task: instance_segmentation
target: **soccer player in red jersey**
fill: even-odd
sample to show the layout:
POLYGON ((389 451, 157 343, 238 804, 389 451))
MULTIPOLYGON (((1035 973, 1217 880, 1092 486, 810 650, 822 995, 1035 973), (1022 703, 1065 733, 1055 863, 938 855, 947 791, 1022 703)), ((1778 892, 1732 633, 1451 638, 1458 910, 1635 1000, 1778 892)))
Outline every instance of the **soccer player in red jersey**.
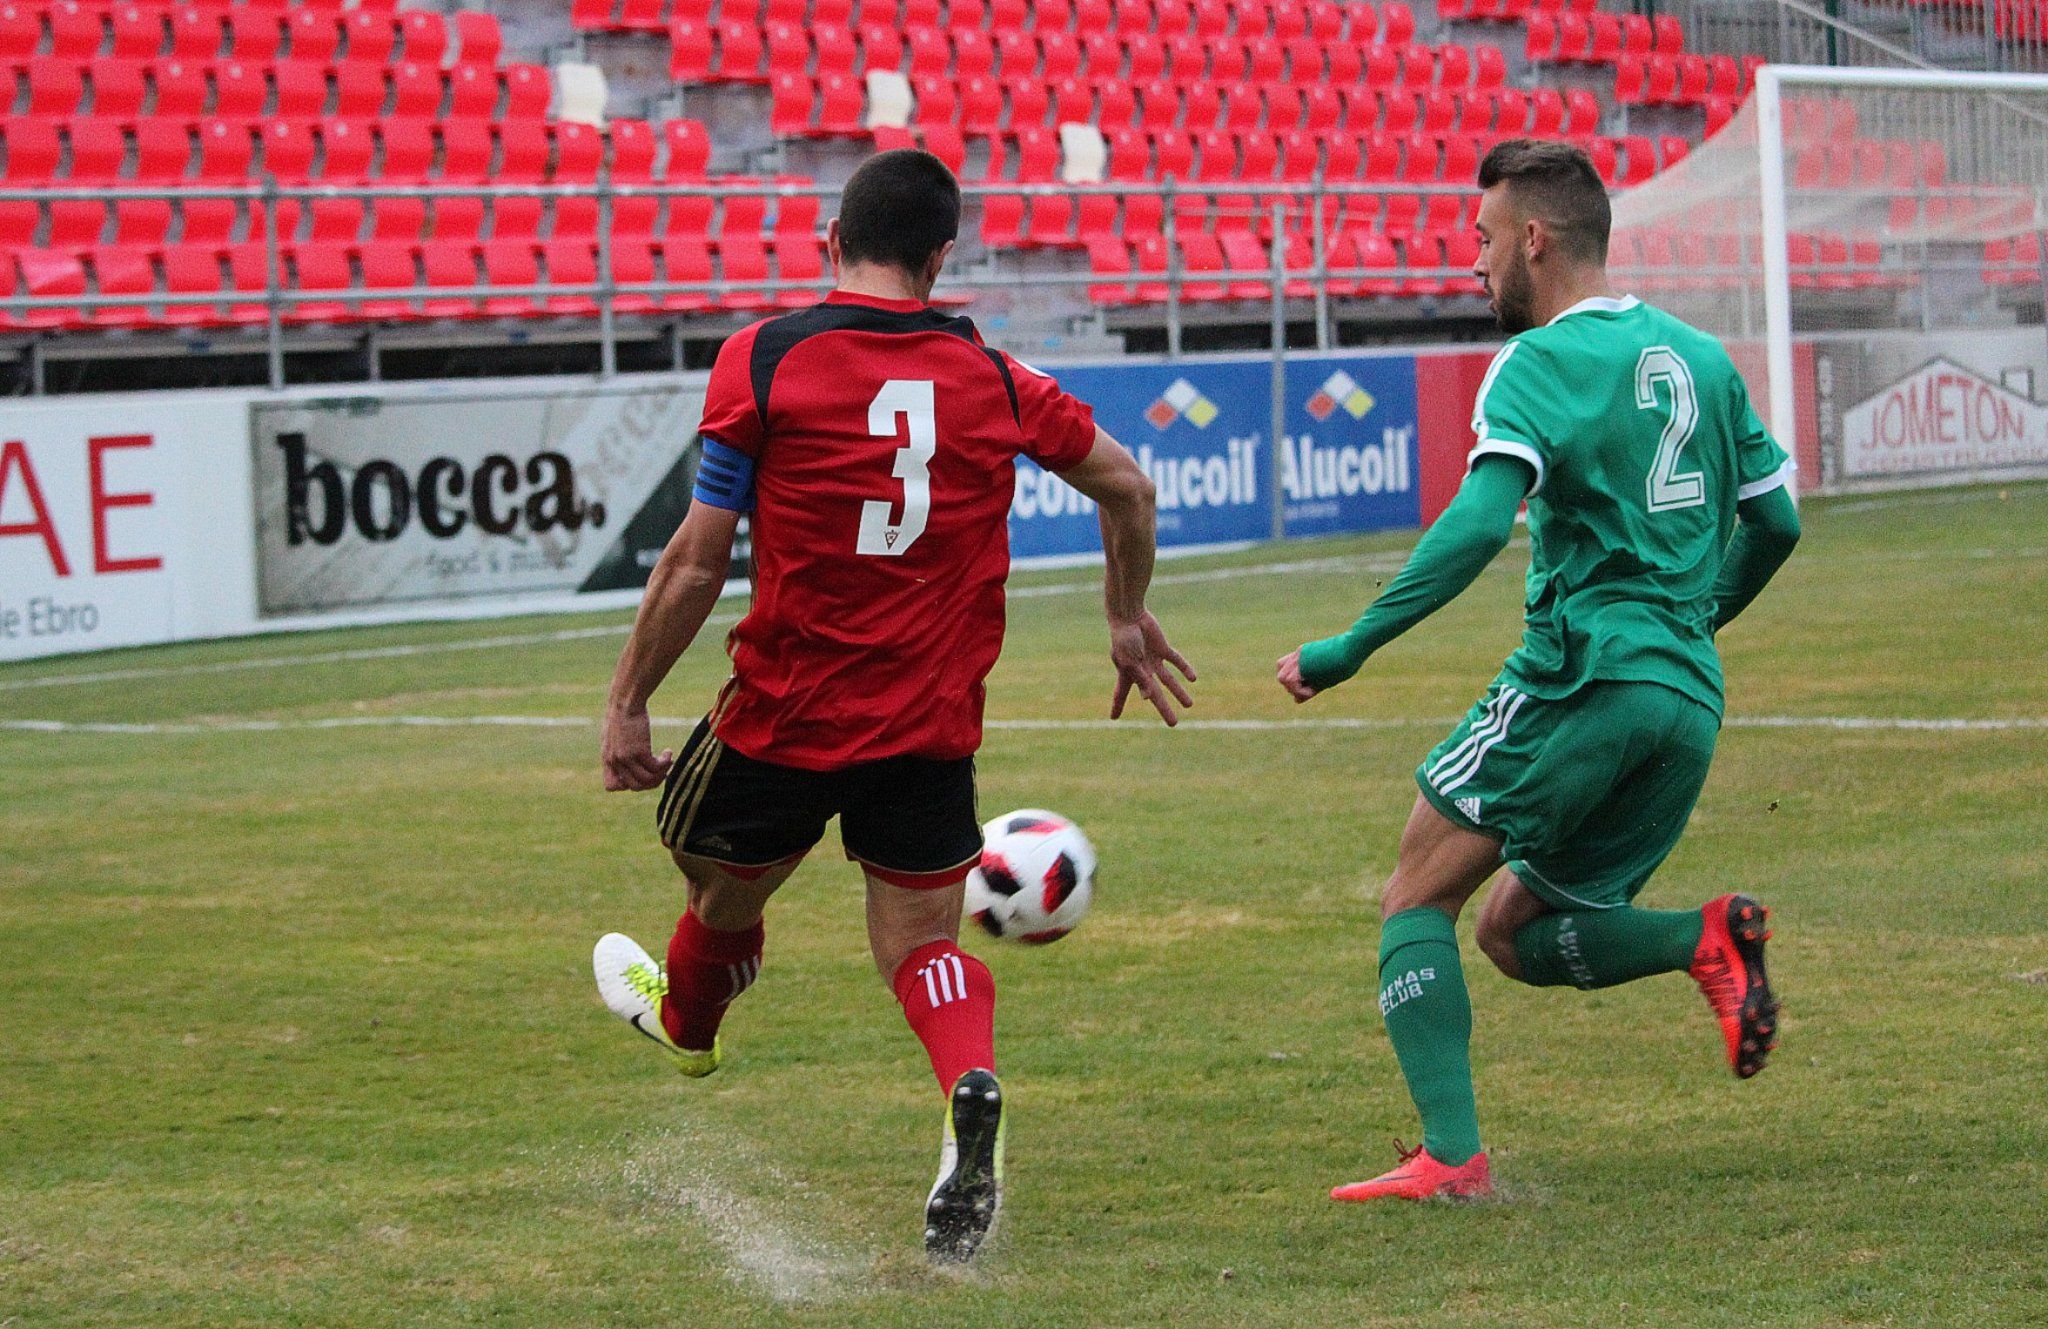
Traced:
POLYGON ((593 963, 607 1005, 666 1051, 685 1075, 709 1075, 721 1062, 718 1029, 728 1005, 754 982, 763 959, 763 906, 838 815, 845 852, 866 874, 869 943, 948 1099, 941 1167, 926 1206, 925 1248, 935 1262, 969 1260, 994 1222, 1000 1196, 1004 1105, 993 1053, 994 980, 985 966, 956 947, 965 878, 981 854, 972 759, 980 743, 985 679, 1001 651, 1008 566, 1007 523, 1019 454, 1053 470, 1100 506, 1116 717, 1135 688, 1171 726, 1194 673, 1143 606, 1155 556, 1153 484, 1128 453, 1048 376, 983 344, 971 321, 929 308, 929 294, 958 232, 960 192, 936 156, 903 149, 874 156, 849 180, 827 238, 838 287, 821 305, 749 326, 724 343, 711 374, 700 432, 704 451, 689 512, 655 568, 608 698, 602 757, 607 790, 663 789, 658 829, 688 881, 688 903, 661 965, 620 933, 599 941, 593 963), (728 640, 733 674, 678 756, 652 751, 648 699, 702 627, 728 574, 737 522, 751 513, 754 602, 728 640))

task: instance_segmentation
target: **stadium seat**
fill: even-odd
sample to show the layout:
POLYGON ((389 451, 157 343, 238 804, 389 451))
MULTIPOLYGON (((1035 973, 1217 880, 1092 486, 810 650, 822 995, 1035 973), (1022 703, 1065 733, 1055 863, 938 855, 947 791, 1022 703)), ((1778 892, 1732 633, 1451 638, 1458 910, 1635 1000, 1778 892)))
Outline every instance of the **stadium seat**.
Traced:
POLYGON ((496 64, 503 48, 503 38, 500 23, 494 14, 462 8, 453 14, 457 43, 457 67, 478 66, 490 67, 496 64))
MULTIPOLYGON (((66 179, 69 184, 108 186, 118 182, 126 153, 126 140, 118 121, 106 118, 82 118, 70 122, 66 132, 70 149, 69 169, 66 179)), ((6 135, 11 160, 17 153, 25 156, 31 145, 24 141, 20 126, 10 128, 6 135)), ((55 168, 55 147, 52 139, 50 167, 55 168)), ((43 148, 37 144, 32 150, 39 156, 43 148)))
MULTIPOLYGON (((419 284, 415 258, 415 245, 409 242, 373 241, 357 247, 356 257, 365 291, 390 291, 410 288, 419 284)), ((354 312, 360 318, 379 321, 407 320, 420 316, 420 306, 411 298, 380 297, 364 299, 354 312)))
POLYGON ((684 237, 669 237, 661 246, 666 282, 679 285, 694 285, 699 289, 671 292, 659 297, 659 308, 672 312, 700 312, 717 307, 716 295, 708 289, 715 278, 709 249, 701 240, 684 237))
POLYGON ((0 118, 0 137, 4 137, 6 148, 6 181, 12 187, 44 185, 55 178, 62 152, 56 124, 46 119, 20 117, 0 118))
POLYGON ((359 184, 365 182, 375 147, 370 122, 331 116, 317 123, 321 147, 319 181, 328 184, 359 184))
MULTIPOLYGON (((493 239, 480 246, 486 282, 496 287, 535 287, 541 284, 535 245, 528 239, 493 239)), ((482 313, 489 317, 528 317, 538 312, 539 306, 534 296, 523 294, 501 294, 486 297, 482 303, 482 313)))
POLYGON ((287 53, 291 59, 306 64, 323 64, 333 61, 340 48, 342 33, 336 12, 312 5, 295 5, 286 19, 287 53))
POLYGON ((552 91, 547 71, 539 65, 514 64, 500 68, 500 79, 503 90, 502 117, 507 120, 520 119, 538 119, 546 114, 552 97, 552 91))
MULTIPOLYGON (((45 249, 20 249, 12 255, 19 276, 15 287, 24 295, 36 298, 57 298, 85 295, 87 287, 85 270, 79 259, 69 253, 45 249)), ((30 329, 68 329, 83 326, 84 321, 79 307, 24 308, 15 318, 19 326, 30 329)))
MULTIPOLYGON (((210 247, 188 244, 167 248, 161 252, 166 294, 174 295, 218 295, 222 289, 221 265, 217 251, 210 247)), ((163 324, 175 327, 199 327, 222 322, 219 304, 215 303, 166 303, 159 318, 163 324)))

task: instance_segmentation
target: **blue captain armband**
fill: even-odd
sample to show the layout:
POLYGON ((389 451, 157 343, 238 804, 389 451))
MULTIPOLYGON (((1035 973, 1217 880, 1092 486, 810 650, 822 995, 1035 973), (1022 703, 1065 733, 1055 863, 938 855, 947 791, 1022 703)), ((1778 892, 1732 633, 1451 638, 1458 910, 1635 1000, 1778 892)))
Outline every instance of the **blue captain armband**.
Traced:
POLYGON ((710 506, 741 513, 750 512, 754 506, 755 459, 712 438, 706 436, 702 441, 702 453, 695 480, 694 499, 710 506))

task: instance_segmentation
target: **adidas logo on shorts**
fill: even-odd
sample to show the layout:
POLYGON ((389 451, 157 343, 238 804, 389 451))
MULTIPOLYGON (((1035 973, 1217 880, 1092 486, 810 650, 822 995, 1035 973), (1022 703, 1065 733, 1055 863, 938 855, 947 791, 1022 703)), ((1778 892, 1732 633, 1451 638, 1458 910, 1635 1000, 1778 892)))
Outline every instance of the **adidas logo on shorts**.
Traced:
POLYGON ((1475 822, 1479 821, 1480 817, 1482 804, 1479 798, 1469 796, 1455 800, 1455 806, 1468 818, 1475 822))

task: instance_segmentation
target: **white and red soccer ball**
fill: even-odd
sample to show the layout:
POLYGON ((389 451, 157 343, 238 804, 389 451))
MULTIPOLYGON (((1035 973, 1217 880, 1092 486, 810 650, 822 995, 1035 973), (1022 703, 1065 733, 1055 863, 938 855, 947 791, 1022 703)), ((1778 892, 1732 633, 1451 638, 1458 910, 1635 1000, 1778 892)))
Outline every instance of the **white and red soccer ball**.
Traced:
POLYGON ((982 827, 985 842, 979 866, 967 876, 964 910, 990 937, 1039 945, 1059 939, 1075 927, 1089 908, 1097 859, 1094 848, 1076 825, 1056 814, 1039 809, 1020 809, 996 818, 982 827))

